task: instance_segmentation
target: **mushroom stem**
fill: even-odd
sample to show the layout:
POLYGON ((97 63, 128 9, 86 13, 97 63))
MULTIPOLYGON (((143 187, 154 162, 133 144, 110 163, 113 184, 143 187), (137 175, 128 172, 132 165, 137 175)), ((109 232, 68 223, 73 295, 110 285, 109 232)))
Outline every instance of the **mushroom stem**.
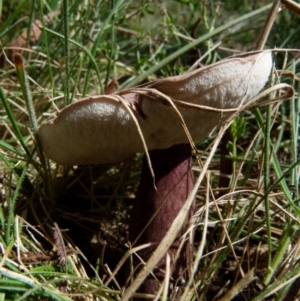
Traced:
MULTIPOLYGON (((149 167, 146 159, 144 157, 141 177, 132 212, 129 228, 129 236, 131 243, 135 242, 135 246, 151 242, 153 246, 144 249, 137 254, 146 262, 159 243, 165 235, 187 198, 193 187, 193 177, 191 169, 191 148, 189 144, 179 144, 163 150, 154 150, 149 152, 150 157, 155 177, 155 189, 149 167), (151 219, 151 223, 147 226, 147 225, 151 219), (144 233, 140 234, 144 228, 144 233)), ((190 251, 188 243, 186 242, 171 272, 171 278, 174 283, 186 279, 188 275, 188 270, 190 259, 190 251)), ((164 257, 153 272, 156 279, 150 274, 139 289, 139 293, 156 294, 164 278, 164 274, 166 261, 164 257)), ((188 217, 183 227, 168 252, 172 261, 175 257, 180 245, 180 238, 187 228, 188 224, 188 217)), ((141 262, 134 258, 134 268, 136 268, 141 262)), ((193 205, 190 210, 189 218, 193 215, 195 206, 193 205)))

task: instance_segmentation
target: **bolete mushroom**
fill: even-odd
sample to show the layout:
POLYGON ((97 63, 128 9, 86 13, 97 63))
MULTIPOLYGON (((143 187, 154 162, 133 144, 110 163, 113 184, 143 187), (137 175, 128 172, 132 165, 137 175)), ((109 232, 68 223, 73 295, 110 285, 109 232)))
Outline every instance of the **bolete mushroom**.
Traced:
MULTIPOLYGON (((42 125, 39 130, 39 137, 44 151, 48 157, 59 164, 68 165, 102 164, 119 162, 145 149, 145 144, 149 152, 151 164, 155 179, 154 185, 148 162, 144 159, 143 168, 130 223, 130 239, 133 243, 137 238, 137 244, 148 242, 159 243, 185 201, 192 187, 191 158, 191 150, 187 136, 179 117, 178 111, 182 117, 193 140, 200 140, 206 137, 239 107, 258 94, 267 82, 272 66, 272 56, 271 51, 249 53, 230 58, 183 75, 162 79, 131 90, 122 91, 116 95, 91 96, 70 105, 60 112, 57 118, 42 125), (151 222, 139 238, 139 233, 148 223, 151 218, 151 222), (141 138, 141 132, 144 138, 144 144, 141 138), (137 129, 137 122, 141 130, 137 129), (174 104, 178 110, 173 109, 174 104)), ((185 246, 171 273, 174 280, 187 277, 189 253, 185 246)), ((156 279, 148 277, 143 284, 141 291, 148 293, 155 293, 163 276, 165 261, 161 259, 157 266, 156 279)), ((179 243, 181 232, 169 251, 171 259, 175 256, 179 243)), ((154 247, 141 251, 142 260, 147 260, 154 247)), ((189 215, 193 214, 192 207, 189 215)))

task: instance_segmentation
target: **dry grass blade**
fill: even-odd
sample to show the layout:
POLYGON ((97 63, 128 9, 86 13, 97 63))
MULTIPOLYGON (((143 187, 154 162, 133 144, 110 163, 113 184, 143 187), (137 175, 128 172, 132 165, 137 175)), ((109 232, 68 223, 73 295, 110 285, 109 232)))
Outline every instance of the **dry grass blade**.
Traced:
POLYGON ((217 300, 219 301, 229 301, 231 300, 238 294, 248 285, 255 279, 254 274, 254 269, 252 269, 246 274, 245 274, 243 278, 233 287, 225 294, 225 296, 220 299, 217 300))
POLYGON ((128 103, 121 97, 117 95, 115 97, 120 101, 129 113, 136 126, 137 129, 143 145, 146 156, 151 174, 153 179, 153 185, 155 182, 155 176, 153 171, 149 154, 147 145, 141 128, 137 119, 131 109, 128 103))
POLYGON ((231 121, 235 118, 243 111, 247 109, 259 106, 264 106, 278 102, 280 102, 288 99, 294 95, 294 89, 290 85, 281 83, 283 84, 278 84, 269 88, 262 92, 258 95, 250 100, 249 102, 242 106, 233 114, 229 117, 227 121, 231 121), (261 99, 272 93, 278 91, 282 91, 280 90, 284 90, 284 94, 281 95, 272 99, 261 103, 257 103, 259 99, 261 99))
POLYGON ((257 45, 256 45, 255 49, 260 50, 262 50, 264 47, 267 39, 269 35, 271 29, 273 25, 274 21, 277 16, 278 12, 280 8, 280 0, 275 0, 277 1, 274 1, 273 5, 270 11, 264 26, 258 39, 257 45))
POLYGON ((290 0, 281 0, 282 4, 288 9, 296 13, 296 14, 300 15, 300 6, 297 2, 290 0))
POLYGON ((187 298, 187 296, 192 285, 195 280, 195 276, 198 269, 198 265, 197 263, 199 263, 201 258, 202 258, 205 245, 207 232, 208 228, 209 205, 209 177, 210 179, 209 173, 206 175, 207 185, 206 202, 202 209, 203 209, 204 213, 203 228, 202 237, 196 254, 194 262, 196 263, 191 267, 191 273, 190 278, 186 286, 183 294, 182 299, 187 298))
POLYGON ((148 243, 148 244, 143 245, 133 248, 126 252, 119 262, 118 264, 105 283, 105 285, 109 285, 111 281, 112 281, 115 276, 119 271, 124 264, 127 259, 135 253, 142 249, 147 248, 152 245, 150 244, 152 243, 148 243))
POLYGON ((198 151, 196 147, 192 137, 189 131, 184 119, 181 114, 176 105, 176 103, 172 98, 165 94, 155 89, 147 88, 135 88, 137 89, 133 89, 129 90, 129 91, 142 95, 146 96, 154 100, 162 101, 166 101, 172 108, 176 114, 180 121, 185 133, 192 148, 195 153, 199 152, 198 151))
POLYGON ((278 75, 281 76, 281 75, 289 77, 293 79, 298 82, 300 82, 300 77, 297 77, 294 72, 286 70, 277 70, 278 75))

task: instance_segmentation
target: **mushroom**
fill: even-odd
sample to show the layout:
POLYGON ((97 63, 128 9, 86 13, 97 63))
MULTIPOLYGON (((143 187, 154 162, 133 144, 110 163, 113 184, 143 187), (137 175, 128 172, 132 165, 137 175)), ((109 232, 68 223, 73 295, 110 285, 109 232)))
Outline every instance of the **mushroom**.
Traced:
MULTIPOLYGON (((64 108, 56 118, 42 125, 39 130, 39 135, 44 151, 49 158, 62 165, 78 165, 112 163, 119 162, 144 150, 143 144, 131 115, 128 110, 116 95, 102 95, 88 97, 64 108)), ((147 88, 155 89, 175 100, 180 100, 195 106, 200 105, 204 107, 217 109, 235 109, 255 96, 264 86, 269 76, 272 64, 271 51, 266 51, 226 59, 214 64, 186 74, 159 80, 149 84, 147 88)), ((167 104, 165 100, 154 100, 152 96, 139 94, 135 92, 126 91, 120 93, 123 99, 132 107, 132 111, 138 122, 149 150, 164 149, 176 144, 187 143, 188 139, 176 114, 171 106, 167 104)), ((229 116, 225 113, 206 109, 200 110, 179 102, 178 108, 186 123, 193 140, 200 140, 210 135, 210 133, 229 116)))
MULTIPOLYGON (((191 148, 180 118, 182 117, 193 140, 200 140, 206 137, 238 108, 257 95, 267 82, 272 68, 272 56, 271 51, 249 53, 226 59, 186 74, 159 80, 130 90, 122 91, 115 95, 91 96, 70 105, 61 111, 58 117, 42 125, 39 130, 39 136, 43 150, 50 159, 62 165, 79 165, 113 163, 121 161, 147 148, 149 152, 148 162, 144 158, 141 178, 132 212, 130 227, 130 240, 138 245, 148 242, 153 243, 151 247, 140 251, 141 258, 146 261, 155 247, 164 236, 186 199, 193 186, 193 179, 191 169, 191 148), (138 234, 148 225, 140 237, 138 234), (150 158, 152 168, 148 167, 150 158), (155 179, 154 186, 152 171, 155 179), (144 140, 141 139, 141 132, 144 140), (151 218, 151 223, 147 225, 151 218)), ((155 294, 164 275, 165 259, 160 259, 155 272, 156 279, 149 276, 141 286, 140 292, 155 294)), ((174 281, 187 277, 188 262, 190 258, 188 246, 185 245, 172 271, 171 275, 174 281)), ((187 221, 168 252, 172 260, 178 249, 181 234, 186 230, 187 221)), ((190 216, 194 213, 192 205, 190 216)))

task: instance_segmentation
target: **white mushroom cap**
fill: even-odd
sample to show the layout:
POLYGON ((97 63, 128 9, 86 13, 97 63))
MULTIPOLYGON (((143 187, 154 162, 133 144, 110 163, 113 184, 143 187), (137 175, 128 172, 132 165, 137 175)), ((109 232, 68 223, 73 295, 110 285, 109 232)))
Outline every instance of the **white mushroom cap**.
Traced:
MULTIPOLYGON (((145 151, 135 123, 130 114, 118 97, 122 98, 133 107, 132 111, 138 121, 149 150, 167 148, 175 144, 188 142, 187 138, 180 121, 173 108, 165 101, 158 100, 146 95, 140 95, 136 93, 137 88, 134 92, 126 91, 120 96, 108 95, 89 97, 72 104, 61 111, 58 117, 42 125, 39 130, 39 137, 44 151, 48 157, 59 164, 68 165, 77 165, 111 163, 119 162, 139 152, 145 151)), ((217 63, 183 75, 164 79, 148 84, 147 88, 155 89, 174 99, 204 106, 222 109, 236 108, 248 101, 259 93, 266 83, 272 68, 272 55, 270 50, 236 57, 223 60, 217 63)), ((230 113, 224 113, 201 110, 183 106, 177 106, 194 140, 200 140, 208 136, 230 113)))

